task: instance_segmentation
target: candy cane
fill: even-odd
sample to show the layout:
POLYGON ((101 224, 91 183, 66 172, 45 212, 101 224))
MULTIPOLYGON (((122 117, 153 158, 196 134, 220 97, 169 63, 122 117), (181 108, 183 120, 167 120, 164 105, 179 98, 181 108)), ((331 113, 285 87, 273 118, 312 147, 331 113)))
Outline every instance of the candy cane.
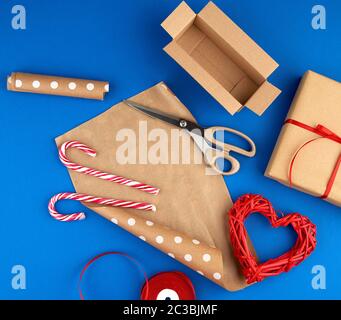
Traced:
POLYGON ((156 195, 159 193, 159 189, 143 183, 129 179, 119 176, 104 172, 99 171, 95 169, 80 165, 69 160, 66 155, 66 150, 71 148, 75 148, 82 151, 88 155, 94 157, 96 156, 96 151, 88 146, 77 141, 68 141, 63 144, 60 148, 59 153, 59 157, 62 163, 68 168, 77 172, 96 177, 105 180, 114 182, 119 184, 124 185, 135 188, 148 193, 156 195))
POLYGON ((80 201, 86 203, 92 203, 105 206, 126 208, 133 209, 148 211, 156 211, 156 207, 152 204, 144 202, 138 202, 105 198, 97 197, 89 195, 76 193, 59 193, 51 198, 48 205, 48 209, 51 216, 57 220, 64 222, 83 220, 86 218, 85 213, 81 212, 70 214, 60 214, 55 208, 56 203, 60 200, 73 200, 80 201))

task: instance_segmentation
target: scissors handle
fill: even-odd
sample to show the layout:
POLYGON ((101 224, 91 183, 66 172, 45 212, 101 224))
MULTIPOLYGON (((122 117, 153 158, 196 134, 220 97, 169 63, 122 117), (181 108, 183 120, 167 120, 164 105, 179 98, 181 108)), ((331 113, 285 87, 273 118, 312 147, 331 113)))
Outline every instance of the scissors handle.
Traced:
POLYGON ((206 154, 205 156, 206 162, 214 171, 221 175, 226 176, 230 176, 235 174, 239 171, 240 167, 240 164, 238 160, 230 155, 222 151, 215 151, 215 155, 210 155, 206 154), (225 171, 221 169, 217 161, 220 159, 224 159, 224 160, 229 162, 231 166, 230 170, 229 171, 225 171))
POLYGON ((233 129, 225 127, 211 127, 206 129, 205 130, 205 139, 209 141, 212 145, 216 145, 217 147, 222 149, 221 151, 217 150, 214 155, 207 157, 208 164, 218 173, 227 176, 232 175, 238 172, 240 168, 240 164, 238 160, 229 154, 231 151, 243 155, 247 157, 251 157, 255 156, 256 152, 256 146, 252 139, 243 133, 233 129), (218 132, 225 132, 223 131, 231 133, 240 137, 247 141, 251 148, 249 151, 231 144, 226 143, 222 141, 216 139, 215 134, 218 132), (231 168, 229 171, 225 171, 221 170, 217 164, 217 159, 224 159, 231 163, 231 168))
POLYGON ((252 139, 243 133, 234 129, 225 127, 211 127, 206 129, 205 130, 205 137, 209 142, 218 146, 222 148, 225 152, 229 154, 232 151, 237 153, 248 157, 252 157, 255 156, 256 152, 256 146, 252 139), (248 142, 248 143, 251 148, 250 150, 246 150, 244 149, 231 144, 226 143, 215 138, 215 134, 218 132, 225 132, 223 131, 239 136, 248 142))

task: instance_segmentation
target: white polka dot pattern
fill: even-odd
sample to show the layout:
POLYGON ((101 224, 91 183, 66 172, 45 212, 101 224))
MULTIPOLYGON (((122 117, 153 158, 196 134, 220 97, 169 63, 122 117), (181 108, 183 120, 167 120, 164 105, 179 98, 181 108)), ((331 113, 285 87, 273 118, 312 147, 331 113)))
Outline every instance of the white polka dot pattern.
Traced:
POLYGON ((56 89, 57 89, 59 85, 57 81, 52 81, 50 85, 51 88, 55 90, 56 89))
POLYGON ((159 235, 159 237, 158 235, 155 239, 158 244, 162 244, 164 242, 164 238, 163 237, 159 235))
POLYGON ((22 87, 23 84, 21 80, 20 81, 19 79, 15 81, 15 86, 18 88, 22 87))
POLYGON ((56 95, 69 96, 92 99, 103 100, 106 93, 109 92, 109 83, 103 81, 87 80, 72 78, 67 78, 56 76, 50 76, 17 72, 11 74, 7 79, 7 87, 9 91, 30 92, 35 93, 56 95))
MULTIPOLYGON (((128 225, 131 226, 137 225, 136 230, 137 234, 133 231, 137 237, 143 241, 151 241, 150 244, 155 245, 164 251, 171 258, 176 259, 190 267, 202 276, 206 277, 220 284, 222 280, 222 271, 217 268, 217 260, 214 252, 215 248, 212 248, 196 239, 188 238, 178 234, 170 233, 171 229, 167 227, 162 227, 149 220, 136 221, 134 218, 130 217, 127 221, 128 225)), ((115 218, 110 219, 113 223, 118 224, 118 220, 115 218)))
POLYGON ((75 90, 77 87, 76 83, 75 82, 71 82, 68 84, 68 88, 71 90, 75 90))
POLYGON ((209 253, 208 255, 207 253, 203 255, 202 258, 204 262, 207 262, 211 261, 211 257, 209 253))
MULTIPOLYGON (((141 225, 138 225, 139 228, 144 226, 146 233, 142 235, 136 234, 137 237, 143 241, 147 241, 146 236, 156 244, 160 246, 164 251, 167 247, 169 251, 165 251, 170 258, 178 259, 190 267, 193 265, 201 269, 194 269, 199 274, 207 277, 217 282, 221 281, 222 277, 221 273, 214 270, 216 262, 212 260, 215 258, 210 250, 212 249, 205 244, 201 244, 200 240, 187 238, 177 235, 171 237, 168 233, 170 229, 166 227, 160 230, 160 226, 155 224, 152 220, 144 220, 141 225), (175 253, 171 251, 173 246, 175 253)), ((133 218, 129 218, 127 221, 129 226, 133 226, 140 223, 133 218)))
POLYGON ((93 83, 88 83, 86 86, 87 90, 89 91, 93 91, 95 87, 93 83))
POLYGON ((136 220, 134 218, 130 218, 129 220, 128 218, 128 225, 130 226, 134 226, 136 224, 136 220))
MULTIPOLYGON (((170 228, 166 227, 160 229, 160 226, 149 220, 137 221, 131 217, 127 221, 128 226, 134 227, 137 224, 136 230, 140 230, 139 228, 144 226, 145 234, 142 230, 140 234, 135 233, 137 237, 143 241, 149 241, 146 237, 156 244, 170 257, 178 260, 193 268, 196 272, 202 276, 205 276, 218 283, 221 283, 222 273, 217 271, 216 261, 214 253, 212 252, 213 248, 211 248, 207 245, 202 243, 198 240, 184 237, 180 235, 169 234, 170 228)), ((116 224, 118 224, 117 218, 112 218, 111 221, 116 224)))
POLYGON ((33 88, 38 89, 40 86, 40 81, 36 80, 32 82, 32 84, 33 88))
POLYGON ((184 257, 185 260, 189 262, 192 261, 192 255, 190 254, 186 254, 184 257))
POLYGON ((219 273, 214 273, 213 277, 217 280, 220 280, 221 278, 221 274, 219 273))
POLYGON ((183 240, 182 237, 178 236, 177 235, 174 239, 175 243, 178 244, 182 243, 183 240))

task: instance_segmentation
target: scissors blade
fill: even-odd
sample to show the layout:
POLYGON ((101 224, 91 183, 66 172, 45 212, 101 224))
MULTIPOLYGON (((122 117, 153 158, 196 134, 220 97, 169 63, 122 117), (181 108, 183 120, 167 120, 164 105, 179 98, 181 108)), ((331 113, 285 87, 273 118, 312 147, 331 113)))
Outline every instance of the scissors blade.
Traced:
POLYGON ((158 119, 165 122, 181 128, 180 124, 182 119, 174 117, 174 116, 164 113, 160 111, 149 108, 136 103, 130 100, 124 100, 122 101, 131 107, 136 109, 140 111, 153 118, 158 119))
POLYGON ((205 155, 207 151, 212 149, 212 147, 211 147, 203 136, 194 132, 191 132, 189 133, 193 140, 197 146, 201 151, 204 155, 205 155))

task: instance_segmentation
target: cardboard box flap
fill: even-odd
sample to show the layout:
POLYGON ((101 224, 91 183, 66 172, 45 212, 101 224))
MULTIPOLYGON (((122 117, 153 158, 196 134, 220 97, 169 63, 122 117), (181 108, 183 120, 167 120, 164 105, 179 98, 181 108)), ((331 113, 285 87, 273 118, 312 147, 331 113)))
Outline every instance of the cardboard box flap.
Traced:
POLYGON ((219 37, 223 41, 233 50, 239 54, 243 58, 243 62, 248 65, 247 68, 252 68, 260 76, 265 80, 279 65, 261 48, 240 28, 223 12, 212 2, 209 2, 197 16, 200 20, 208 25, 219 37))
POLYGON ((167 45, 164 49, 168 54, 190 74, 197 81, 223 106, 229 113, 233 114, 239 111, 243 106, 240 102, 236 99, 227 91, 225 89, 222 84, 218 81, 201 65, 188 54, 178 43, 173 41, 167 45))
POLYGON ((177 38, 179 36, 192 24, 196 17, 196 15, 190 7, 184 2, 182 2, 164 21, 161 25, 169 34, 173 39, 177 38))
POLYGON ((262 115, 264 112, 271 104, 277 97, 281 92, 282 91, 267 81, 266 80, 250 98, 246 103, 245 106, 254 112, 258 115, 262 115))

